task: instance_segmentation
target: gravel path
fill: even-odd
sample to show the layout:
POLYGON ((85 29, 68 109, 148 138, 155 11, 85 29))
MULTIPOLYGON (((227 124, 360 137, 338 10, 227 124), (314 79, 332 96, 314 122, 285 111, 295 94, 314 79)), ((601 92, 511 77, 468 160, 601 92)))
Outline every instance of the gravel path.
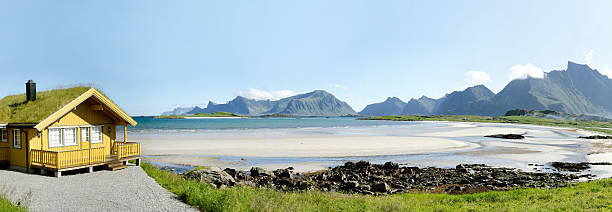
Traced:
POLYGON ((29 199, 29 211, 197 211, 196 209, 178 200, 176 196, 163 188, 145 173, 140 167, 130 166, 125 169, 117 171, 98 171, 91 173, 69 175, 58 178, 5 170, 0 170, 0 192, 7 194, 11 200, 29 199))

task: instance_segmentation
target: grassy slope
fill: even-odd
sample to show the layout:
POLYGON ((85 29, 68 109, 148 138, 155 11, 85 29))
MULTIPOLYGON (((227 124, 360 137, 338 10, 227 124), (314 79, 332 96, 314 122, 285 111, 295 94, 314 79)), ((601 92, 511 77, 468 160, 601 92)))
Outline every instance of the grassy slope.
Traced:
POLYGON ((524 116, 511 116, 489 117, 483 116, 461 115, 436 115, 418 116, 411 115, 407 116, 385 116, 364 118, 364 120, 379 120, 402 121, 446 121, 469 122, 507 123, 541 125, 545 126, 568 127, 577 128, 610 134, 612 134, 612 123, 586 120, 582 121, 567 121, 524 116), (606 129, 600 129, 602 128, 608 128, 606 129))
POLYGON ((607 179, 586 183, 582 183, 571 187, 552 189, 522 189, 505 192, 489 192, 477 194, 454 195, 438 194, 406 194, 383 196, 376 197, 363 195, 313 191, 303 192, 281 192, 268 189, 245 187, 233 187, 226 189, 213 189, 208 185, 190 180, 186 180, 177 175, 160 170, 144 162, 143 169, 163 187, 176 194, 186 203, 197 207, 204 211, 346 211, 410 211, 414 210, 425 211, 452 211, 463 210, 490 211, 494 210, 515 211, 524 211, 561 210, 565 211, 592 210, 607 211, 612 210, 612 179, 607 179))
POLYGON ((37 97, 36 101, 30 102, 25 102, 26 99, 25 94, 8 96, 0 99, 0 123, 38 123, 60 109, 91 88, 89 87, 72 87, 74 88, 58 89, 41 92, 37 92, 37 97))

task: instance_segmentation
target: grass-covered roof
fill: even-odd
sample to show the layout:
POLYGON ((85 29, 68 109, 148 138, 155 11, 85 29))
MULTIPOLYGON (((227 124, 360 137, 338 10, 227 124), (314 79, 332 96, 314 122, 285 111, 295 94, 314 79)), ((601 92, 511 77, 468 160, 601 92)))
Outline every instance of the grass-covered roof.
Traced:
POLYGON ((58 89, 40 92, 37 92, 37 96, 35 101, 26 102, 26 95, 24 94, 7 96, 0 100, 0 124, 17 123, 38 123, 51 115, 90 89, 91 87, 81 86, 83 87, 77 87, 62 89, 58 89))

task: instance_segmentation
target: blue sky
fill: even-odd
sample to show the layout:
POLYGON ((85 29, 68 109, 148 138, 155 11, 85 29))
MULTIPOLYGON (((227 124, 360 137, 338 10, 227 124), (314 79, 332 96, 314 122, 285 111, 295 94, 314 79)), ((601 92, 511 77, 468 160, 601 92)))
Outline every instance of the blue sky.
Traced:
POLYGON ((568 60, 589 64, 612 76, 612 18, 610 1, 385 1, 152 1, 75 1, 0 1, 0 96, 23 93, 25 81, 34 79, 41 90, 83 83, 91 83, 100 88, 131 115, 153 115, 180 106, 205 104, 209 101, 225 102, 240 94, 260 98, 273 98, 320 89, 327 90, 359 110, 370 103, 383 101, 387 96, 397 96, 404 100, 425 95, 437 98, 451 91, 482 83, 497 93, 514 76, 526 75, 537 76, 538 72, 565 69, 568 60))

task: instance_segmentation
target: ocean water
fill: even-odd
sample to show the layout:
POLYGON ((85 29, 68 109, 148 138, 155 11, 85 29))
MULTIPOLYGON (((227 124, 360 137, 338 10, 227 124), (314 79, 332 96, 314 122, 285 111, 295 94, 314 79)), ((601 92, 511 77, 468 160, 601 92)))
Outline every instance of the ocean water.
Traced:
MULTIPOLYGON (((327 118, 323 117, 311 118, 260 118, 238 119, 154 119, 151 117, 136 117, 134 118, 139 124, 135 127, 128 127, 128 133, 155 135, 156 134, 203 132, 230 130, 278 129, 289 129, 293 128, 298 129, 327 128, 358 127, 392 126, 395 125, 413 125, 413 122, 400 122, 369 120, 358 120, 352 117, 333 117, 327 118)), ((122 128, 118 130, 122 133, 122 128)))
MULTIPOLYGON (((547 172, 551 168, 548 163, 554 161, 579 162, 589 161, 587 154, 592 146, 576 138, 582 134, 577 132, 538 126, 480 123, 454 125, 446 122, 406 122, 363 120, 346 117, 314 118, 276 118, 254 119, 154 119, 150 117, 136 117, 135 119, 139 124, 135 127, 129 127, 128 132, 133 140, 148 145, 150 140, 164 140, 170 142, 179 142, 183 140, 200 140, 204 142, 219 139, 277 138, 302 138, 322 136, 329 138, 329 142, 334 142, 334 136, 378 136, 411 137, 407 142, 419 141, 419 137, 439 137, 474 144, 479 147, 470 149, 425 153, 389 155, 338 157, 297 157, 235 156, 193 152, 178 154, 178 156, 188 158, 214 158, 219 161, 214 166, 225 164, 229 167, 240 169, 256 166, 267 166, 279 168, 288 164, 298 167, 302 164, 314 163, 329 166, 336 166, 348 161, 366 160, 376 164, 390 161, 411 166, 425 167, 432 166, 445 168, 452 167, 462 163, 482 163, 494 166, 516 168, 534 172, 534 167, 528 164, 545 164, 538 167, 539 171, 547 172), (528 138, 520 141, 487 138, 482 136, 490 134, 492 129, 516 131, 524 131, 528 138), (459 135, 451 137, 443 137, 444 132, 468 130, 474 128, 482 128, 473 135, 459 135)), ((153 160, 177 155, 150 155, 144 154, 145 160, 161 167, 168 167, 180 172, 194 168, 190 166, 166 163, 161 160, 153 160)), ((612 172, 608 170, 595 170, 590 173, 600 176, 612 176, 612 172)), ((610 161, 606 157, 595 162, 610 161)), ((123 136, 121 131, 117 137, 123 136)))

